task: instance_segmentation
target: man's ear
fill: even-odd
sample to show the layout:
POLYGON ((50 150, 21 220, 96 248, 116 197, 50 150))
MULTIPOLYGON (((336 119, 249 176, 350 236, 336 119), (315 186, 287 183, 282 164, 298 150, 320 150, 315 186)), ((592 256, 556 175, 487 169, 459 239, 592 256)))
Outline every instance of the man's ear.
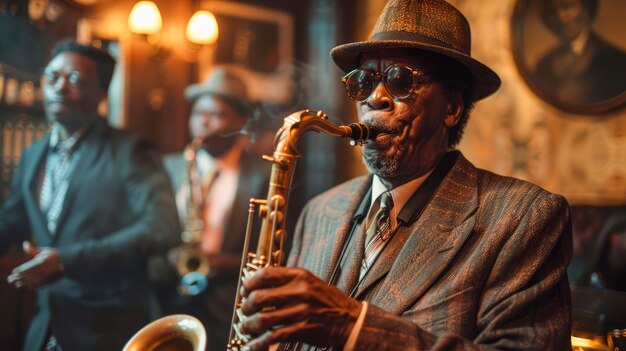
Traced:
POLYGON ((447 127, 451 128, 455 126, 459 121, 461 117, 462 113, 464 109, 464 104, 461 92, 455 92, 450 94, 445 118, 444 119, 444 123, 447 127))

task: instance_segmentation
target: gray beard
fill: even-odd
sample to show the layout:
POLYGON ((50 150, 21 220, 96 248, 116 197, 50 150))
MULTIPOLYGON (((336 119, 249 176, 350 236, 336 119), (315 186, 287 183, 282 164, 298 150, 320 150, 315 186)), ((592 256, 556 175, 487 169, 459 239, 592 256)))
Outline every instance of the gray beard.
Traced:
POLYGON ((382 178, 390 178, 394 177, 397 173, 399 168, 399 161, 396 153, 393 157, 381 158, 371 157, 367 158, 365 154, 362 154, 362 160, 364 164, 370 173, 375 174, 382 178))

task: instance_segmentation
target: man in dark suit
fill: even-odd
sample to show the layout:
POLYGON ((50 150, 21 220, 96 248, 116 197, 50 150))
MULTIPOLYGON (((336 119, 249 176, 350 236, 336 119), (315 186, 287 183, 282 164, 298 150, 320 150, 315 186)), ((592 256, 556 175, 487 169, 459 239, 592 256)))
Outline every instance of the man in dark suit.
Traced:
POLYGON ((36 310, 25 341, 24 350, 120 350, 128 339, 150 320, 149 310, 150 298, 147 270, 147 257, 176 245, 178 222, 173 191, 156 149, 138 137, 111 128, 97 113, 97 106, 105 97, 115 64, 113 57, 98 49, 71 42, 62 42, 53 51, 42 77, 43 98, 46 115, 52 124, 52 131, 24 151, 12 187, 11 194, 0 211, 0 253, 12 246, 22 244, 25 252, 31 259, 13 270, 7 280, 18 288, 26 287, 37 290, 36 310))
POLYGON ((208 350, 224 350, 228 340, 246 228, 249 201, 250 197, 265 198, 269 181, 270 164, 249 149, 254 147, 249 136, 243 132, 250 123, 251 113, 245 82, 232 72, 222 67, 215 67, 202 83, 190 85, 185 91, 185 96, 193 104, 188 128, 193 139, 183 154, 168 155, 163 159, 177 190, 176 198, 184 234, 190 236, 182 239, 189 242, 184 247, 173 249, 169 257, 182 277, 182 284, 175 288, 181 278, 172 272, 163 275, 167 270, 161 269, 160 282, 166 314, 184 312, 198 317, 206 327, 208 339, 208 350), (170 276, 169 281, 163 280, 166 276, 170 276), (203 262, 196 266, 197 259, 203 262))
POLYGON ((570 292, 565 270, 571 257, 571 225, 566 199, 523 181, 475 168, 454 146, 459 142, 474 102, 495 92, 501 83, 496 73, 470 56, 470 29, 466 18, 455 8, 441 0, 389 0, 368 40, 341 45, 330 51, 334 62, 347 73, 342 79, 350 97, 355 100, 360 121, 379 132, 362 147, 363 160, 372 175, 356 178, 315 197, 301 213, 287 267, 268 267, 245 279, 242 311, 246 316, 240 326, 242 333, 252 335, 244 350, 260 350, 280 341, 282 349, 312 349, 329 346, 337 350, 566 350, 570 348, 570 292))

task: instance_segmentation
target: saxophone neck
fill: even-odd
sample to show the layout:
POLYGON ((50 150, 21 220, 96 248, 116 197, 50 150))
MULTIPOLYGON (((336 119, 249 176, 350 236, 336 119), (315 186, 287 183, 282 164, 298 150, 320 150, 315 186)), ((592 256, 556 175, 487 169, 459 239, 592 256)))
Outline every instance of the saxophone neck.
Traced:
POLYGON ((300 156, 296 144, 300 137, 309 130, 313 130, 334 136, 344 138, 351 138, 350 145, 358 145, 366 143, 368 139, 373 139, 378 133, 378 131, 367 125, 359 123, 352 123, 348 125, 336 125, 330 122, 327 115, 321 111, 317 110, 302 110, 285 117, 283 126, 279 130, 275 138, 275 151, 300 156))

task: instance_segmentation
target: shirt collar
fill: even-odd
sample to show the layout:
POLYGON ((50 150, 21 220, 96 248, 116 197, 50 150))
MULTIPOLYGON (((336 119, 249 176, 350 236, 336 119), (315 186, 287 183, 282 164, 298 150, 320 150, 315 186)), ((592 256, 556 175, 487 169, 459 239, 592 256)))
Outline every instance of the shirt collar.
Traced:
POLYGON ((73 133, 70 137, 65 140, 61 141, 60 138, 60 127, 55 124, 52 128, 49 145, 52 150, 57 151, 63 149, 69 151, 74 149, 77 145, 78 141, 80 141, 86 132, 88 128, 88 126, 83 127, 73 133))
POLYGON ((372 200, 370 204, 370 209, 377 198, 385 191, 390 191, 394 204, 390 215, 393 228, 397 225, 397 216, 413 194, 415 193, 434 169, 432 169, 424 174, 392 189, 387 189, 380 178, 376 175, 373 176, 372 183, 372 200))
POLYGON ((590 28, 586 27, 588 28, 583 29, 579 36, 573 40, 570 44, 570 49, 575 55, 579 56, 583 54, 590 35, 590 28))

